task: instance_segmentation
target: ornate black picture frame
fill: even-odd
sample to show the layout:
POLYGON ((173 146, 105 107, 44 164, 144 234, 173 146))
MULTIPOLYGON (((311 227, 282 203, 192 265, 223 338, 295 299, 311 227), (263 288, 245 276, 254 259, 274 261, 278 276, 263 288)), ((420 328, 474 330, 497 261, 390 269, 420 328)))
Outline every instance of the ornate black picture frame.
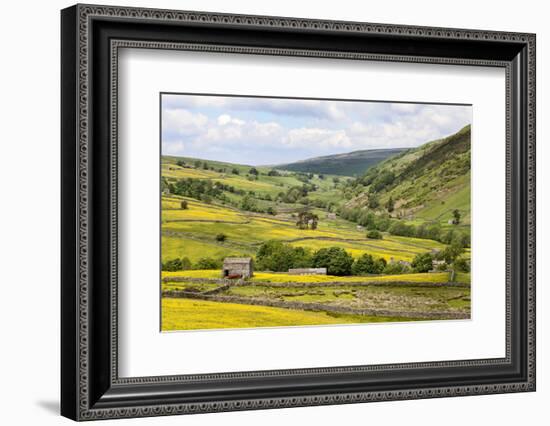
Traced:
POLYGON ((62 339, 61 414, 75 420, 84 420, 287 407, 529 391, 535 391, 535 35, 530 34, 254 16, 84 5, 76 5, 61 11, 62 97, 62 267, 61 300, 62 339), (120 47, 191 50, 272 55, 501 67, 506 71, 507 206, 506 219, 506 354, 505 358, 422 363, 351 366, 328 366, 324 368, 178 376, 122 378, 118 377, 117 336, 117 112, 117 54, 120 47))

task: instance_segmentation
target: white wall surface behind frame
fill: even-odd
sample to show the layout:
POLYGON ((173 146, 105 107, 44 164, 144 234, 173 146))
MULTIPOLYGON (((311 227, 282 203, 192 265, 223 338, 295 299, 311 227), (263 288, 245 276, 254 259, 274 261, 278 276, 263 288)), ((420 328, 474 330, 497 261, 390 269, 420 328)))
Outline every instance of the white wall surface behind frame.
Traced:
POLYGON ((401 64, 242 55, 123 49, 120 55, 119 82, 119 170, 120 176, 119 233, 119 373, 122 377, 255 370, 503 357, 505 336, 505 121, 504 70, 495 68, 440 66, 420 64, 401 64), (286 96, 427 102, 473 103, 472 155, 472 319, 464 321, 440 321, 382 324, 159 333, 159 91, 277 96, 286 96), (489 164, 491 173, 484 172, 489 164))

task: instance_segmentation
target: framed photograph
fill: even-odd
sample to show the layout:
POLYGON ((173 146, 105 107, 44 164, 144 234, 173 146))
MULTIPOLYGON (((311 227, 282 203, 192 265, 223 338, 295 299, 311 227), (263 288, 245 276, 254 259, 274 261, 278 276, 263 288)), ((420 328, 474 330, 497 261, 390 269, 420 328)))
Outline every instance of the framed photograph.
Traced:
POLYGON ((62 371, 61 412, 74 421, 514 392, 535 391, 535 35, 531 34, 132 8, 77 5, 61 11, 62 47, 62 371))

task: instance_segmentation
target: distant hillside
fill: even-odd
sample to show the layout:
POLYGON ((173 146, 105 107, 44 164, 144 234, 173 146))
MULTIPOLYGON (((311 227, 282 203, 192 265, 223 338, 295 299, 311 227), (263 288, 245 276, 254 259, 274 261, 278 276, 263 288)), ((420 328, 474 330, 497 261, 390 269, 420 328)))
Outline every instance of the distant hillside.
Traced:
POLYGON ((358 207, 379 205, 373 209, 391 211, 391 215, 411 219, 415 218, 445 222, 452 218, 452 211, 457 208, 462 214, 462 224, 468 224, 470 219, 470 163, 471 127, 468 125, 456 133, 445 138, 427 143, 417 148, 408 150, 383 161, 350 184, 353 195, 347 203, 347 207, 358 207), (393 204, 393 209, 387 207, 393 204))
POLYGON ((274 166, 278 169, 299 172, 322 174, 329 174, 345 176, 358 176, 364 173, 370 168, 391 156, 396 155, 406 150, 403 148, 397 148, 393 149, 385 149, 363 150, 340 154, 317 157, 293 163, 274 166))

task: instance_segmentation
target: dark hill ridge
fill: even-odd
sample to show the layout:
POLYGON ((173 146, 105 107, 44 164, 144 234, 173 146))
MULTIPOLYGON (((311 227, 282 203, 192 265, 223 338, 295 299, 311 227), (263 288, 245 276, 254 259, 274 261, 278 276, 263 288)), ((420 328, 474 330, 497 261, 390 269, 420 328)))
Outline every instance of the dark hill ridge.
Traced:
POLYGON ((345 176, 358 176, 364 174, 367 170, 390 157, 401 153, 407 150, 406 148, 394 148, 392 149, 378 149, 354 151, 349 153, 330 155, 317 157, 304 160, 293 163, 274 166, 276 169, 300 172, 322 174, 329 174, 345 176))

